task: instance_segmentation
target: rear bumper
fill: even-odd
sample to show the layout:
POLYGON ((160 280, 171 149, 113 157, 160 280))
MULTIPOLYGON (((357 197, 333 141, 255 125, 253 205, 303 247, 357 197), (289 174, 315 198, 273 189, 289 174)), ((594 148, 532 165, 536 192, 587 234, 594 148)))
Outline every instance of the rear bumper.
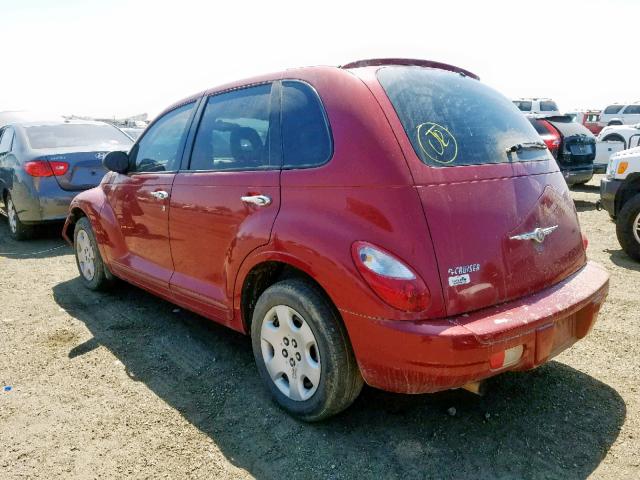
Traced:
POLYGON ((372 318, 341 310, 363 377, 369 385, 386 390, 403 393, 425 393, 460 387, 470 382, 482 380, 506 371, 531 369, 545 362, 588 334, 595 322, 598 312, 608 293, 609 274, 602 267, 589 261, 580 271, 551 288, 511 302, 459 316, 435 320, 413 321, 394 321, 372 318), (491 368, 490 356, 521 345, 524 351, 517 362, 507 367, 491 368))
POLYGON ((37 183, 32 181, 26 182, 14 183, 10 193, 18 211, 21 222, 28 224, 52 221, 62 221, 66 218, 70 202, 78 192, 66 191, 61 189, 54 178, 48 177, 38 179, 37 183))
POLYGON ((623 181, 619 180, 612 179, 602 178, 600 182, 600 204, 610 215, 614 216, 616 215, 615 208, 615 201, 618 190, 622 187, 623 181))
POLYGON ((588 168, 580 169, 562 170, 563 177, 568 185, 573 185, 588 182, 593 177, 594 171, 593 166, 588 168))

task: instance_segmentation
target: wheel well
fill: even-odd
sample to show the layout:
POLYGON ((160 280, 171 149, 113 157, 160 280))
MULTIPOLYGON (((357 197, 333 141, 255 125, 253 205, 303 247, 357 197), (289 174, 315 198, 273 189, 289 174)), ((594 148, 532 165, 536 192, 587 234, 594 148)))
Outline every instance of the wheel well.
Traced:
POLYGON ((603 141, 618 141, 623 143, 626 150, 626 142, 624 138, 619 134, 607 134, 603 139, 603 141))
POLYGON ((264 291, 272 285, 283 280, 295 278, 303 279, 313 285, 326 298, 339 316, 337 309, 326 292, 318 282, 305 272, 287 263, 275 261, 267 261, 254 266, 244 279, 241 295, 241 312, 243 323, 247 332, 250 332, 252 318, 256 303, 264 291))
POLYGON ((74 235, 75 225, 79 219, 86 216, 85 212, 81 208, 75 207, 70 211, 69 220, 70 218, 67 235, 73 243, 74 239, 74 235))
POLYGON ((608 125, 610 126, 613 125, 621 125, 623 124, 621 120, 617 119, 612 119, 614 120, 609 121, 608 125))
POLYGON ((616 195, 615 210, 616 214, 620 212, 624 205, 628 200, 632 198, 636 195, 640 193, 640 173, 634 173, 627 178, 622 186, 616 195))

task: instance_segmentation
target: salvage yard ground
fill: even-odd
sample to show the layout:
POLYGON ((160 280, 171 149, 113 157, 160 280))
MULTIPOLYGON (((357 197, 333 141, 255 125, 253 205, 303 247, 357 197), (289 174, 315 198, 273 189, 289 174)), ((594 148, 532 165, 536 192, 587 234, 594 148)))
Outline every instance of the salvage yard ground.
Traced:
POLYGON ((123 283, 109 293, 92 293, 81 287, 71 249, 62 246, 55 230, 40 240, 20 243, 10 240, 5 220, 0 220, 0 387, 0 465, 2 478, 392 478, 405 479, 420 478, 640 478, 640 265, 625 257, 615 237, 615 227, 605 212, 595 211, 599 177, 573 194, 583 230, 590 240, 588 254, 611 272, 611 292, 592 333, 583 341, 535 372, 504 375, 492 380, 487 395, 481 398, 460 390, 431 395, 401 396, 366 388, 351 409, 325 423, 309 425, 296 421, 274 406, 258 379, 248 339, 123 283))

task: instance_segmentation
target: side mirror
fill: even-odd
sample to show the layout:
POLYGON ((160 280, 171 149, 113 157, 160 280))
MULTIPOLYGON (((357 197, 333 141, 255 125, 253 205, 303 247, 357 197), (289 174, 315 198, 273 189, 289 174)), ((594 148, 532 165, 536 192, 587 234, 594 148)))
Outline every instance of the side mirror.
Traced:
POLYGON ((122 151, 112 151, 107 154, 104 158, 102 162, 103 166, 108 170, 123 174, 127 173, 129 166, 129 157, 127 153, 122 151))

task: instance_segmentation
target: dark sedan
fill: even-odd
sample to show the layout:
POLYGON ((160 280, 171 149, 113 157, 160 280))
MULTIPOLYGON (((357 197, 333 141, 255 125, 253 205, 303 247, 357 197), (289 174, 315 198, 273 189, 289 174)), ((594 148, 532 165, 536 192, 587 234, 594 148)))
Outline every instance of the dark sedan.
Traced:
POLYGON ((3 126, 0 130, 0 207, 9 220, 10 233, 17 241, 29 238, 37 224, 65 219, 69 203, 78 192, 97 186, 106 172, 101 161, 110 150, 129 150, 133 142, 130 138, 114 126, 100 122, 62 120, 51 122, 17 122, 3 126))
POLYGON ((530 116, 529 120, 546 144, 557 162, 566 182, 569 186, 587 183, 594 176, 594 161, 596 153, 596 140, 593 134, 581 124, 577 123, 568 115, 558 115, 556 116, 530 116))

